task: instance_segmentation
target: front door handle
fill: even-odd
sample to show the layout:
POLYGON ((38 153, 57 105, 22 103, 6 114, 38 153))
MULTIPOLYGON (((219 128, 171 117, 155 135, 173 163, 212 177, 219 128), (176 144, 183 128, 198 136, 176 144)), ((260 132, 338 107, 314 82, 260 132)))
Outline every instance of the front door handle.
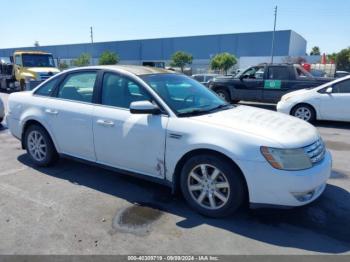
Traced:
POLYGON ((108 127, 112 127, 114 126, 114 122, 109 120, 105 120, 99 119, 98 121, 97 119, 97 124, 108 127))
POLYGON ((45 109, 45 112, 52 115, 57 115, 58 113, 58 111, 53 109, 45 109))

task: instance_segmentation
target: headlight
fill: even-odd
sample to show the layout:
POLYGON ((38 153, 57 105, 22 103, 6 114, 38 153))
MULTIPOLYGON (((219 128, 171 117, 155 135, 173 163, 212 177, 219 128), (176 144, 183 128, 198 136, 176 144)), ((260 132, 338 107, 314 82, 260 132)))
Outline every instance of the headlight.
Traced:
POLYGON ((298 170, 307 169, 312 167, 312 163, 310 159, 302 148, 298 149, 282 149, 266 147, 261 147, 261 152, 265 158, 274 168, 284 170, 298 170))
POLYGON ((284 101, 286 101, 290 99, 292 97, 290 96, 282 96, 281 100, 284 101))
POLYGON ((37 79, 33 76, 26 76, 25 78, 25 82, 28 83, 31 81, 35 81, 37 79))

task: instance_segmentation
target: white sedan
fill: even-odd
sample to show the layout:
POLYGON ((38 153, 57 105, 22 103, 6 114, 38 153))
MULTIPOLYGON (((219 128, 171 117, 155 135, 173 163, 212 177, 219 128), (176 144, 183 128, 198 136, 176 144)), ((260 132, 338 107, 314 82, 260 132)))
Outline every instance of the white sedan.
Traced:
POLYGON ((350 121, 350 76, 346 76, 332 81, 315 88, 305 89, 292 92, 287 94, 282 97, 280 102, 277 105, 277 111, 294 116, 309 122, 312 122, 316 120, 350 121))
POLYGON ((0 125, 3 120, 5 116, 5 111, 3 102, 1 98, 0 96, 0 125))
POLYGON ((233 106, 226 103, 214 93, 196 81, 184 75, 161 69, 133 66, 103 66, 73 69, 63 72, 48 80, 32 91, 11 94, 9 98, 9 109, 7 121, 11 133, 21 141, 33 163, 39 166, 50 166, 60 156, 82 159, 95 164, 169 185, 173 190, 180 189, 190 206, 202 214, 213 217, 225 216, 235 211, 245 201, 256 207, 269 205, 290 207, 304 205, 317 199, 324 190, 331 171, 331 157, 316 129, 311 125, 301 120, 278 113, 246 106, 233 106))

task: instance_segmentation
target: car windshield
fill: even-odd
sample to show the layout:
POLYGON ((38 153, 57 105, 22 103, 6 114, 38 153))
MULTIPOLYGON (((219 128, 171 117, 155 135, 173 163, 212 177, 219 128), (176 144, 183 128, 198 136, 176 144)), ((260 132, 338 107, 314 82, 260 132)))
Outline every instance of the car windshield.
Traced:
POLYGON ((52 55, 38 54, 24 54, 22 55, 23 65, 25 67, 55 67, 54 59, 53 59, 52 55))
POLYGON ((167 104, 178 116, 190 116, 210 113, 231 108, 234 107, 224 101, 211 91, 197 81, 184 75, 174 74, 152 74, 140 76, 167 104))

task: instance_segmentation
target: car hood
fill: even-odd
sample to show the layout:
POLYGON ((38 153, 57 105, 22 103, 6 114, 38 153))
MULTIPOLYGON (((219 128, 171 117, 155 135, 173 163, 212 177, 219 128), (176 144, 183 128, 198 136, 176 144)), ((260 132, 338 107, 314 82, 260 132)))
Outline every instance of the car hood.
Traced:
POLYGON ((240 106, 242 105, 230 109, 217 112, 216 113, 192 117, 193 120, 212 125, 218 128, 224 128, 239 132, 261 137, 278 144, 284 148, 300 148, 311 144, 319 138, 318 130, 310 124, 297 118, 268 110, 247 106, 240 106))
POLYGON ((295 96, 304 95, 309 93, 312 92, 313 89, 303 89, 294 91, 288 93, 283 96, 282 96, 281 100, 285 100, 295 96))

